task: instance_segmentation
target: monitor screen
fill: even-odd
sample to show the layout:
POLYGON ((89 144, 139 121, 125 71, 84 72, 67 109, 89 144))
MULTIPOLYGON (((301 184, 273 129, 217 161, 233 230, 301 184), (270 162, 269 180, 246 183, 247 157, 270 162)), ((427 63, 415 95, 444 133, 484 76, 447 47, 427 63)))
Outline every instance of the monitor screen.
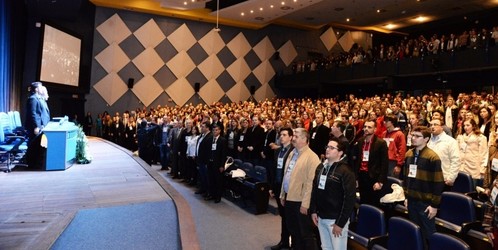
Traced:
POLYGON ((40 81, 66 85, 78 87, 79 82, 81 43, 81 39, 67 33, 45 23, 44 28, 40 72, 40 81))

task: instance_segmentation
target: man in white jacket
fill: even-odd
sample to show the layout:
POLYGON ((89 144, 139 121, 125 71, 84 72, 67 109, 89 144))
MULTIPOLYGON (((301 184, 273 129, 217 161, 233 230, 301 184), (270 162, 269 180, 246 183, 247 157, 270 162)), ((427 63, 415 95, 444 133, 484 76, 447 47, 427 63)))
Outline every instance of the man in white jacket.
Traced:
POLYGON ((451 191, 454 182, 458 174, 461 163, 460 160, 460 152, 458 146, 458 144, 454 138, 448 135, 443 131, 443 127, 444 123, 441 119, 434 119, 430 122, 430 126, 432 135, 427 145, 431 149, 437 153, 441 160, 441 165, 445 182, 445 186, 444 191, 451 191))

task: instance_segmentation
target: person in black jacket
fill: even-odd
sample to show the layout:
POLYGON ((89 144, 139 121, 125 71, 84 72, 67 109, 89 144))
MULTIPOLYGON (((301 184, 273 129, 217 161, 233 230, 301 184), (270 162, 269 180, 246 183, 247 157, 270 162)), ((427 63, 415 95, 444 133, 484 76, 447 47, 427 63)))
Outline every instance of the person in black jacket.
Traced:
POLYGON ((323 160, 325 155, 325 147, 326 145, 329 140, 331 129, 326 126, 323 124, 324 118, 323 113, 319 112, 315 115, 316 126, 311 129, 310 132, 310 136, 309 147, 318 155, 321 160, 323 160))
POLYGON ((348 233, 349 219, 354 207, 356 187, 355 182, 355 176, 347 163, 345 152, 347 148, 347 143, 340 141, 336 138, 332 138, 326 147, 326 161, 317 168, 316 174, 313 183, 313 187, 311 196, 310 211, 314 224, 318 227, 322 246, 323 249, 347 249, 347 237, 348 233))
POLYGON ((209 180, 208 184, 209 190, 209 196, 205 197, 205 200, 209 200, 213 199, 215 203, 220 203, 223 190, 223 176, 224 166, 227 156, 227 140, 221 136, 221 132, 222 128, 216 124, 212 127, 213 129, 213 134, 211 148, 211 153, 209 158, 208 169, 208 176, 209 180))
POLYGON ((201 125, 201 137, 197 140, 196 161, 198 168, 198 176, 200 184, 200 189, 195 192, 197 194, 201 194, 205 196, 205 197, 209 196, 208 191, 208 173, 207 175, 209 161, 210 161, 212 145, 213 140, 213 136, 211 132, 211 125, 208 121, 204 121, 201 125))
POLYGON ((275 151, 274 158, 274 163, 268 170, 268 182, 270 185, 270 196, 274 197, 276 201, 278 208, 279 214, 282 218, 281 223, 281 239, 279 243, 271 247, 271 250, 278 250, 283 249, 290 248, 290 244, 289 241, 290 237, 290 233, 287 228, 284 207, 281 202, 280 198, 280 193, 283 180, 283 170, 286 163, 288 159, 289 154, 294 148, 291 142, 293 135, 293 129, 286 127, 280 130, 280 142, 281 146, 275 151))
POLYGON ((375 120, 369 120, 364 123, 364 137, 359 139, 357 144, 353 148, 354 171, 357 177, 360 196, 360 200, 362 204, 369 204, 375 206, 380 207, 380 199, 383 195, 381 191, 383 185, 387 182, 388 162, 388 149, 385 141, 375 135, 376 124, 375 120))

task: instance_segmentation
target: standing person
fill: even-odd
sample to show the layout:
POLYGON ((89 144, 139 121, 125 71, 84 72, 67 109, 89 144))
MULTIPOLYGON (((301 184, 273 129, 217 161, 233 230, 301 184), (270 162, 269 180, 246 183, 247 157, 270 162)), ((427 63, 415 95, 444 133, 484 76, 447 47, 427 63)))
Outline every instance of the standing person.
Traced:
POLYGON ((93 120, 92 116, 90 112, 87 112, 87 113, 84 119, 84 131, 85 135, 90 136, 91 134, 92 129, 93 125, 93 120))
POLYGON ((320 159, 324 159, 325 153, 325 146, 326 146, 329 139, 330 132, 331 132, 330 128, 326 126, 323 124, 324 120, 324 117, 322 112, 317 112, 315 116, 315 120, 316 124, 310 131, 311 138, 310 139, 309 146, 314 153, 318 155, 320 159))
POLYGON ((98 137, 102 137, 102 133, 103 123, 102 114, 98 114, 97 118, 96 119, 96 136, 98 137))
POLYGON ((293 244, 293 249, 302 250, 312 250, 317 249, 316 237, 313 232, 313 226, 309 214, 309 208, 311 197, 312 186, 316 168, 320 165, 320 161, 318 157, 308 146, 309 136, 308 131, 303 128, 295 128, 292 143, 295 148, 289 155, 289 160, 285 165, 283 182, 280 196, 282 204, 285 208, 286 223, 292 238, 293 244))
POLYGON ((170 121, 168 116, 164 115, 163 119, 159 119, 159 126, 157 130, 156 137, 156 144, 159 148, 160 156, 161 169, 159 170, 168 170, 169 158, 170 151, 169 136, 171 128, 170 127, 169 121, 170 121))
POLYGON ((42 95, 42 90, 43 86, 41 82, 33 82, 30 86, 30 95, 28 99, 26 121, 26 127, 28 135, 28 149, 26 153, 26 162, 29 168, 36 169, 42 169, 44 162, 44 150, 41 148, 40 143, 41 137, 39 136, 44 128, 48 123, 50 119, 50 112, 46 101, 42 95))
POLYGON ((183 130, 183 124, 182 120, 179 120, 174 122, 174 127, 171 132, 170 136, 171 156, 171 166, 172 168, 169 174, 171 175, 173 179, 175 179, 180 178, 180 174, 179 171, 181 162, 179 161, 180 157, 180 140, 181 140, 180 136, 183 130))
POLYGON ((227 141, 221 134, 222 128, 216 124, 212 126, 213 130, 212 142, 211 147, 211 153, 209 159, 208 167, 209 187, 209 195, 205 197, 205 200, 214 200, 215 203, 220 203, 223 190, 223 177, 224 165, 226 160, 227 154, 227 141))
POLYGON ((362 204, 369 204, 375 206, 380 207, 380 199, 382 195, 381 191, 383 186, 387 181, 388 161, 388 150, 386 142, 375 135, 376 127, 376 120, 369 120, 364 123, 364 137, 360 138, 355 148, 354 157, 355 161, 354 168, 358 182, 358 184, 360 195, 360 200, 362 204))
POLYGON ((463 133, 456 138, 459 146, 461 163, 460 171, 462 171, 470 174, 474 181, 474 186, 482 186, 484 175, 486 174, 489 154, 489 150, 486 137, 480 131, 474 119, 466 119, 463 124, 464 133, 463 133))
POLYGON ((137 131, 138 151, 139 157, 147 163, 147 164, 152 165, 153 159, 154 145, 153 140, 154 142, 154 135, 159 127, 153 123, 149 123, 145 120, 142 120, 139 126, 137 131))
POLYGON ((253 123, 252 127, 247 129, 247 131, 245 140, 247 141, 246 148, 248 151, 249 161, 255 165, 260 164, 261 160, 261 152, 264 144, 265 134, 264 130, 261 126, 261 120, 259 116, 254 115, 252 119, 253 123))
POLYGON ((388 150, 388 157, 389 161, 388 168, 388 175, 393 177, 400 178, 401 171, 404 164, 404 160, 406 152, 406 141, 405 136, 401 129, 398 126, 398 118, 393 115, 385 115, 384 123, 387 129, 383 134, 382 137, 387 144, 388 150))
POLYGON ((340 250, 347 249, 347 235, 349 224, 349 219, 354 207, 356 187, 355 182, 355 176, 348 164, 345 153, 349 143, 340 141, 336 138, 331 138, 326 148, 326 161, 317 169, 313 185, 310 207, 310 211, 314 224, 318 227, 320 235, 322 249, 327 250, 331 249, 340 250))
POLYGON ((443 191, 451 191, 454 182, 458 175, 459 169, 461 165, 460 158, 460 154, 457 142, 454 138, 450 136, 445 133, 443 127, 444 123, 442 119, 433 119, 430 123, 430 127, 432 135, 427 145, 430 149, 434 150, 438 155, 441 161, 441 166, 443 173, 444 178, 445 186, 443 191))
POLYGON ((201 137, 198 139, 196 147, 196 161, 198 168, 198 176, 200 184, 200 188, 194 194, 201 194, 208 197, 208 177, 207 173, 208 169, 208 165, 210 157, 212 145, 213 136, 211 132, 211 124, 207 121, 201 122, 201 137))
POLYGON ((426 146, 431 136, 430 130, 426 127, 419 126, 413 129, 412 134, 412 145, 415 147, 406 153, 405 165, 406 177, 405 181, 406 185, 406 196, 405 205, 408 209, 409 218, 421 228, 423 238, 426 245, 432 234, 436 232, 435 223, 435 217, 440 203, 441 195, 444 185, 444 178, 441 166, 441 161, 437 153, 426 146))
POLYGON ((186 161, 185 178, 187 179, 187 183, 192 186, 196 185, 197 183, 197 176, 196 153, 196 147, 200 132, 198 127, 194 125, 193 124, 190 135, 187 134, 186 138, 187 144, 186 155, 187 159, 186 161))
POLYGON ((274 142, 276 132, 274 128, 273 127, 273 122, 270 118, 266 119, 264 124, 265 128, 264 143, 260 153, 261 159, 261 165, 267 169, 269 169, 271 166, 274 160, 274 151, 270 146, 270 144, 274 142))
POLYGON ((278 208, 279 214, 281 217, 281 237, 279 243, 271 247, 272 250, 278 250, 283 249, 290 248, 290 234, 287 228, 285 212, 284 206, 282 204, 280 196, 283 179, 283 173, 284 167, 287 163, 289 154, 294 148, 291 142, 293 135, 293 129, 286 127, 280 129, 280 140, 279 144, 281 145, 275 152, 275 157, 273 166, 269 168, 268 175, 268 181, 270 185, 270 196, 274 197, 276 201, 278 208))

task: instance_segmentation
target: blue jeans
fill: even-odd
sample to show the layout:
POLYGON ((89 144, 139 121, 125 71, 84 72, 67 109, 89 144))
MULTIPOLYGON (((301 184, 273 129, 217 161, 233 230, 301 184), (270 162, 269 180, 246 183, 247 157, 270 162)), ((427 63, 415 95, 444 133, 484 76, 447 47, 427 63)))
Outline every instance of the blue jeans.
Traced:
POLYGON ((340 250, 347 249, 348 234, 349 220, 344 226, 342 230, 342 235, 338 237, 335 237, 332 232, 332 225, 334 225, 336 220, 334 219, 323 219, 319 217, 318 222, 318 227, 320 235, 321 243, 322 250, 340 250))
POLYGON ((170 148, 166 145, 160 145, 160 160, 162 169, 167 168, 169 163, 169 158, 170 148))

